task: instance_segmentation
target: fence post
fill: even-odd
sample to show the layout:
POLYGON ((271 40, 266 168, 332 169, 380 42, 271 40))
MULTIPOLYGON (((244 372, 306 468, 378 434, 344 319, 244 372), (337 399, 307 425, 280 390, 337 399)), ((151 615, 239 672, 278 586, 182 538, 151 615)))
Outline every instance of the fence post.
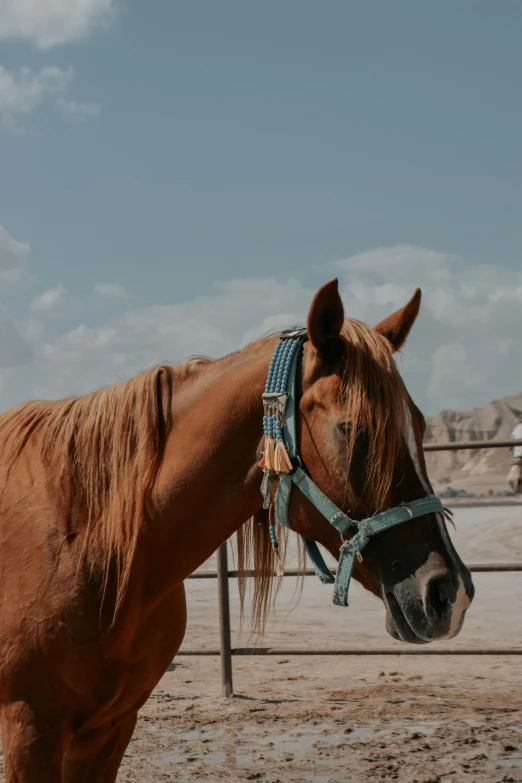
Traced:
POLYGON ((220 639, 221 674, 222 680, 222 688, 223 696, 229 697, 233 694, 232 671, 231 638, 230 612, 229 591, 228 562, 227 541, 219 547, 217 555, 218 595, 219 605, 220 639))

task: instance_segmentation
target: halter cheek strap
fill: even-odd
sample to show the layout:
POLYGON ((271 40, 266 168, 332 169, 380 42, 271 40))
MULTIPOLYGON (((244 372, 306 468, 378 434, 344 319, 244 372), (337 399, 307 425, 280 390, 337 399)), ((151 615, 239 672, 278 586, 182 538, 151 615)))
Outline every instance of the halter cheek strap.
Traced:
MULTIPOLYGON (((371 537, 406 521, 433 513, 446 513, 441 500, 432 494, 411 502, 391 508, 359 522, 351 519, 326 496, 301 467, 292 467, 300 461, 297 448, 296 380, 299 360, 303 344, 307 338, 305 329, 296 328, 282 333, 271 362, 263 399, 265 410, 264 423, 265 443, 262 490, 265 508, 271 508, 271 491, 274 481, 279 478, 275 498, 275 518, 278 523, 290 529, 288 511, 292 488, 296 486, 340 534, 341 540, 339 563, 336 577, 331 573, 315 541, 302 537, 306 551, 321 582, 334 584, 333 603, 339 606, 347 606, 349 587, 355 559, 368 543, 371 537), (357 532, 347 541, 344 537, 351 527, 357 532)), ((271 525, 270 534, 273 545, 277 553, 277 539, 275 528, 271 525)))

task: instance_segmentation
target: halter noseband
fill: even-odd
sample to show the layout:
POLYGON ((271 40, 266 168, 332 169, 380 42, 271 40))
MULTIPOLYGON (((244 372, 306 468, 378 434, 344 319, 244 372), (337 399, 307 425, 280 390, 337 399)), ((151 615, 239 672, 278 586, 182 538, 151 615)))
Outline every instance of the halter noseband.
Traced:
MULTIPOLYGON (((272 510, 272 487, 277 478, 278 483, 275 495, 275 521, 289 529, 288 509, 292 490, 295 485, 340 534, 341 540, 339 563, 335 579, 326 564, 315 541, 302 537, 306 551, 321 582, 334 584, 333 603, 339 606, 348 606, 348 592, 355 559, 368 543, 371 537, 408 520, 433 513, 445 513, 445 509, 439 498, 430 494, 406 504, 390 508, 360 522, 351 519, 323 493, 301 466, 297 443, 297 408, 296 387, 297 371, 303 345, 307 338, 307 328, 298 328, 282 331, 270 363, 263 399, 264 410, 263 423, 265 438, 263 458, 260 464, 263 468, 263 479, 261 487, 263 498, 263 508, 272 510), (351 527, 357 531, 351 539, 345 541, 344 537, 351 527)), ((270 527, 271 540, 277 555, 277 539, 275 527, 271 522, 270 527)))

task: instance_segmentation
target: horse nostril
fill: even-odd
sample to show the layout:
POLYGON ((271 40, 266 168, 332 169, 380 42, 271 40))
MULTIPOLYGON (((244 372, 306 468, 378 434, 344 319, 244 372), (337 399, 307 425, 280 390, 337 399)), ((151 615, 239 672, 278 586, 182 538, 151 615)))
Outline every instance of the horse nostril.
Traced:
POLYGON ((455 590, 449 577, 438 577, 430 581, 427 588, 426 601, 428 611, 440 619, 449 611, 452 603, 455 599, 455 590))

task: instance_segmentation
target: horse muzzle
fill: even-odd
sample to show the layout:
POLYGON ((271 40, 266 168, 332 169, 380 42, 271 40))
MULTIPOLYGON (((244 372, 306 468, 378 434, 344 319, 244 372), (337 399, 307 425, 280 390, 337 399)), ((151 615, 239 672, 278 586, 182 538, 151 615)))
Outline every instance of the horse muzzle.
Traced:
POLYGON ((419 644, 454 638, 459 632, 463 624, 466 612, 474 597, 474 589, 470 572, 463 565, 461 570, 452 573, 446 568, 423 568, 403 581, 393 585, 383 585, 383 598, 387 611, 386 626, 387 630, 393 638, 410 643, 419 644))

